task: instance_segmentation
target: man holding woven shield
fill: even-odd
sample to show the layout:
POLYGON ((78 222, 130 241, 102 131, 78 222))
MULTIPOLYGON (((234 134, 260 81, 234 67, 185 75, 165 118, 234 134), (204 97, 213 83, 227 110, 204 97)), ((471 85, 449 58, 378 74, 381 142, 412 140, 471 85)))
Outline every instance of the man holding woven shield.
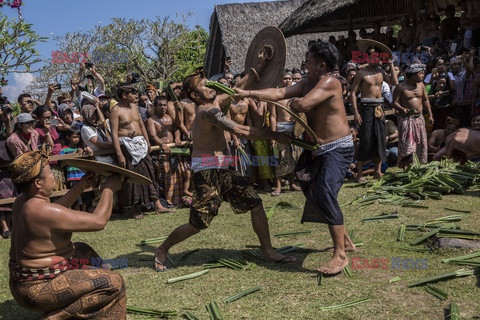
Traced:
POLYGON ((343 215, 337 200, 338 193, 342 185, 349 166, 353 160, 354 146, 350 129, 347 122, 345 109, 342 98, 342 85, 331 73, 338 61, 338 51, 334 45, 321 41, 315 41, 310 44, 306 56, 307 77, 294 85, 281 88, 248 91, 236 89, 238 98, 252 97, 262 100, 271 100, 276 101, 294 98, 289 107, 296 112, 304 112, 308 123, 317 137, 318 148, 313 151, 305 150, 300 157, 295 170, 306 199, 302 222, 327 223, 334 243, 334 251, 332 259, 317 269, 320 273, 329 274, 337 274, 349 263, 345 251, 354 251, 355 247, 348 236, 343 223, 343 215))
MULTIPOLYGON (((188 97, 196 103, 195 120, 193 135, 192 165, 194 192, 194 197, 190 212, 189 222, 175 229, 164 242, 156 249, 155 266, 156 271, 165 271, 168 251, 172 246, 196 234, 201 230, 208 228, 212 220, 218 213, 218 209, 223 201, 228 201, 235 213, 251 212, 252 225, 259 239, 264 256, 270 261, 283 262, 295 261, 295 258, 276 253, 271 245, 268 222, 261 199, 256 193, 251 185, 249 180, 241 176, 239 172, 229 169, 232 164, 233 160, 229 153, 224 130, 243 138, 262 139, 275 139, 281 142, 287 142, 290 138, 286 135, 268 130, 240 125, 231 120, 221 110, 229 102, 230 98, 227 94, 216 95, 216 91, 205 86, 207 79, 203 72, 203 68, 199 68, 196 72, 184 79, 183 87, 188 97)), ((254 69, 237 84, 240 87, 248 86, 256 74, 262 70, 268 58, 268 52, 260 52, 258 58, 258 62, 254 69)))
POLYGON ((12 179, 21 193, 14 202, 12 210, 13 237, 11 242, 9 266, 10 270, 10 290, 15 300, 23 307, 44 312, 42 319, 68 319, 72 318, 91 319, 126 319, 126 297, 125 284, 120 274, 104 268, 92 268, 93 261, 101 261, 97 253, 88 244, 71 241, 73 232, 89 232, 103 229, 111 216, 113 203, 113 194, 122 187, 120 176, 110 176, 105 182, 100 199, 93 213, 82 212, 69 209, 84 190, 93 185, 95 181, 95 175, 89 172, 66 194, 53 203, 49 201, 54 189, 55 179, 48 163, 48 158, 39 151, 31 151, 19 155, 11 164, 12 179))

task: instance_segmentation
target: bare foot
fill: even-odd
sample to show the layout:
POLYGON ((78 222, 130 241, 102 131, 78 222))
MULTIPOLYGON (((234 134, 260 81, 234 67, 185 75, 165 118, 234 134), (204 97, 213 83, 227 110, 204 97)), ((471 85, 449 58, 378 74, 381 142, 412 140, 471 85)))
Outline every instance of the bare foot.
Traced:
POLYGON ((275 189, 272 193, 271 191, 271 196, 277 196, 281 194, 281 189, 275 189))
POLYGON ((293 191, 301 191, 301 188, 295 184, 293 184, 290 186, 290 190, 293 191))
POLYGON ((283 263, 294 262, 297 260, 296 258, 292 256, 282 255, 275 252, 274 252, 270 254, 263 253, 266 258, 267 259, 274 262, 281 262, 283 263))
MULTIPOLYGON (((345 235, 344 239, 345 247, 345 252, 354 252, 358 249, 356 247, 348 235, 345 235)), ((334 247, 329 247, 322 250, 325 252, 334 252, 334 247)))
POLYGON ((193 193, 189 191, 184 191, 184 195, 188 196, 193 197, 193 193))
POLYGON ((175 210, 173 209, 169 209, 162 206, 161 207, 157 207, 155 210, 155 214, 159 214, 166 213, 175 212, 175 210))
POLYGON ((357 183, 366 183, 367 181, 365 177, 357 177, 357 183))
POLYGON ((343 270, 348 264, 348 260, 346 256, 343 259, 339 256, 333 256, 331 260, 315 270, 319 272, 328 275, 332 275, 337 274, 343 270))
POLYGON ((155 271, 159 272, 163 272, 168 270, 167 265, 166 267, 167 259, 167 252, 164 251, 159 248, 157 248, 157 250, 155 252, 155 271))

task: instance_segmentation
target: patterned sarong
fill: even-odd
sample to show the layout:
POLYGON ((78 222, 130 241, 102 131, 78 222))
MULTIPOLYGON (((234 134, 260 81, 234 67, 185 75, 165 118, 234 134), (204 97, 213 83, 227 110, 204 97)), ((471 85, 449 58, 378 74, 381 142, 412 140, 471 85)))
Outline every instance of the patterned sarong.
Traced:
MULTIPOLYGON (((46 314, 52 312, 63 311, 72 317, 84 319, 126 319, 126 295, 125 284, 120 274, 107 269, 82 269, 66 270, 65 262, 61 262, 44 269, 34 269, 18 266, 14 261, 10 261, 10 289, 13 296, 18 303, 25 308, 42 311, 46 314), (37 280, 27 280, 32 278, 37 280)), ((99 256, 89 245, 74 242, 75 250, 74 258, 90 261, 99 256)))
POLYGON ((157 181, 166 198, 167 202, 175 205, 179 205, 182 195, 182 191, 183 181, 179 165, 180 158, 173 156, 170 154, 160 154, 151 157, 155 168, 157 181))
POLYGON ((120 203, 123 208, 131 207, 136 205, 140 205, 145 209, 150 209, 150 202, 154 202, 160 199, 158 182, 155 177, 155 172, 151 157, 147 154, 136 166, 132 162, 132 157, 124 145, 121 145, 122 152, 126 160, 126 169, 133 171, 146 177, 152 180, 152 184, 144 185, 128 183, 125 187, 118 191, 118 198, 120 203))
POLYGON ((398 116, 398 130, 399 134, 398 145, 398 163, 399 167, 403 167, 413 160, 411 156, 416 153, 421 164, 422 163, 427 163, 428 143, 426 130, 424 117, 421 114, 416 116, 398 116))

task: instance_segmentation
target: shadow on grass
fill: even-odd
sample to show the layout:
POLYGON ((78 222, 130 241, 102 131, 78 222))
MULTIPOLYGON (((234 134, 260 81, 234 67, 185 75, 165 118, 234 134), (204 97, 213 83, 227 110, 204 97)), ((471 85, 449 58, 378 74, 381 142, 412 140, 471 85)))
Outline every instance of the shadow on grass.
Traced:
POLYGON ((28 310, 19 305, 15 300, 11 299, 0 303, 0 318, 3 319, 27 320, 38 319, 43 315, 40 313, 28 310))
POLYGON ((475 189, 477 190, 466 190, 463 195, 472 197, 476 197, 476 198, 480 197, 480 189, 475 189))
MULTIPOLYGON (((202 266, 203 264, 215 262, 219 258, 226 258, 240 260, 245 260, 253 262, 259 266, 272 270, 283 272, 299 272, 303 273, 308 272, 316 273, 317 271, 303 268, 303 263, 308 254, 316 252, 324 252, 326 251, 302 248, 294 252, 286 253, 294 257, 298 260, 292 263, 272 262, 245 253, 246 250, 240 250, 216 248, 194 249, 178 253, 169 254, 169 256, 174 263, 173 268, 183 267, 202 266)), ((154 261, 154 252, 157 246, 151 245, 142 245, 138 244, 140 251, 130 253, 117 256, 113 259, 128 259, 128 268, 150 267, 153 271, 154 261)), ((168 266, 172 267, 171 262, 168 266)), ((246 248, 251 248, 251 245, 246 248)))

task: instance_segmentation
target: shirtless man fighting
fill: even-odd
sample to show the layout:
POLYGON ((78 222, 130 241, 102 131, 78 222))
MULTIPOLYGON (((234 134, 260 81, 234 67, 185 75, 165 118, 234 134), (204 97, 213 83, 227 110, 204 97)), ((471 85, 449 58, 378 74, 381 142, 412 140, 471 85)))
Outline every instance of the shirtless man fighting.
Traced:
POLYGON ((73 232, 89 232, 102 230, 108 222, 112 212, 113 194, 120 189, 122 184, 119 176, 111 176, 106 180, 98 203, 93 213, 83 212, 69 209, 84 190, 92 186, 95 181, 95 175, 89 172, 66 194, 54 203, 50 203, 50 197, 54 189, 55 179, 48 163, 48 158, 39 151, 31 151, 18 156, 11 164, 12 180, 22 192, 13 205, 12 220, 13 224, 9 266, 10 270, 10 290, 16 301, 23 307, 45 312, 41 319, 68 319, 72 318, 91 319, 126 319, 126 297, 125 284, 120 274, 104 268, 93 268, 93 259, 102 261, 94 250, 87 244, 80 242, 71 242, 73 232))
POLYGON ((334 45, 323 41, 317 41, 310 44, 306 56, 307 78, 302 80, 295 85, 282 88, 246 91, 237 89, 238 97, 245 97, 250 96, 263 100, 270 100, 277 101, 296 97, 290 105, 291 109, 296 112, 305 112, 308 124, 318 137, 319 148, 313 152, 305 150, 300 157, 296 169, 297 177, 301 180, 300 184, 305 195, 306 199, 302 222, 327 223, 334 243, 334 252, 331 260, 316 270, 322 273, 329 274, 336 274, 349 264, 345 251, 352 251, 356 249, 348 236, 343 223, 343 215, 337 200, 338 193, 342 185, 349 166, 353 160, 354 152, 354 146, 350 128, 347 122, 346 113, 342 98, 342 84, 330 73, 338 63, 338 51, 334 45))
POLYGON ((429 117, 429 125, 432 126, 434 121, 428 97, 425 87, 423 83, 425 69, 425 65, 421 64, 411 64, 406 70, 406 80, 395 87, 393 98, 393 107, 399 111, 398 118, 398 129, 399 133, 398 150, 398 163, 399 167, 403 168, 413 162, 413 154, 416 153, 420 163, 427 163, 428 149, 428 143, 424 117, 422 113, 425 107, 429 117))
MULTIPOLYGON (((160 271, 166 271, 167 252, 172 246, 196 234, 202 229, 207 228, 214 217, 218 214, 218 210, 223 200, 228 201, 236 213, 251 211, 252 225, 259 239, 263 253, 268 260, 285 262, 296 261, 293 257, 281 255, 275 252, 271 244, 268 223, 261 199, 255 192, 249 182, 236 171, 228 170, 231 160, 228 151, 224 130, 242 137, 251 138, 277 139, 281 141, 288 140, 288 136, 270 131, 236 124, 223 114, 221 107, 230 97, 223 95, 216 96, 216 91, 205 86, 206 80, 202 70, 198 70, 193 74, 184 78, 184 88, 188 96, 197 104, 196 111, 196 122, 193 134, 192 166, 194 187, 194 197, 190 212, 189 222, 175 229, 164 242, 157 248, 155 258, 155 270, 160 271)), ((258 73, 263 68, 266 62, 262 53, 255 69, 258 73)), ((245 86, 252 80, 253 73, 240 80, 239 86, 245 86)))
MULTIPOLYGON (((156 213, 171 212, 171 210, 163 207, 159 199, 159 191, 158 184, 155 178, 154 168, 149 154, 150 150, 149 138, 145 127, 139 113, 137 104, 138 98, 138 91, 134 86, 125 84, 118 87, 117 91, 118 103, 112 108, 110 116, 110 123, 112 131, 112 138, 116 153, 119 166, 143 175, 152 180, 152 184, 148 185, 129 184, 119 192, 119 199, 123 208, 139 205, 147 209, 150 202, 154 202, 156 213)), ((134 218, 139 219, 144 217, 142 214, 137 214, 134 218)))
MULTIPOLYGON (((358 182, 365 182, 363 175, 363 162, 373 159, 375 164, 374 174, 374 178, 378 179, 382 176, 381 169, 381 163, 386 160, 386 149, 385 145, 386 139, 383 107, 384 101, 382 94, 382 84, 384 81, 392 85, 398 85, 398 79, 395 72, 388 76, 383 69, 379 67, 379 60, 378 56, 381 49, 375 47, 371 47, 366 51, 370 56, 370 62, 366 68, 359 70, 356 74, 352 85, 350 97, 351 104, 354 111, 354 119, 359 127, 359 134, 360 142, 357 157, 357 176, 358 182), (361 94, 360 108, 357 107, 357 93, 359 90, 361 94), (378 54, 375 60, 374 53, 378 54)), ((390 70, 394 70, 394 66, 392 61, 390 61, 390 70)))

